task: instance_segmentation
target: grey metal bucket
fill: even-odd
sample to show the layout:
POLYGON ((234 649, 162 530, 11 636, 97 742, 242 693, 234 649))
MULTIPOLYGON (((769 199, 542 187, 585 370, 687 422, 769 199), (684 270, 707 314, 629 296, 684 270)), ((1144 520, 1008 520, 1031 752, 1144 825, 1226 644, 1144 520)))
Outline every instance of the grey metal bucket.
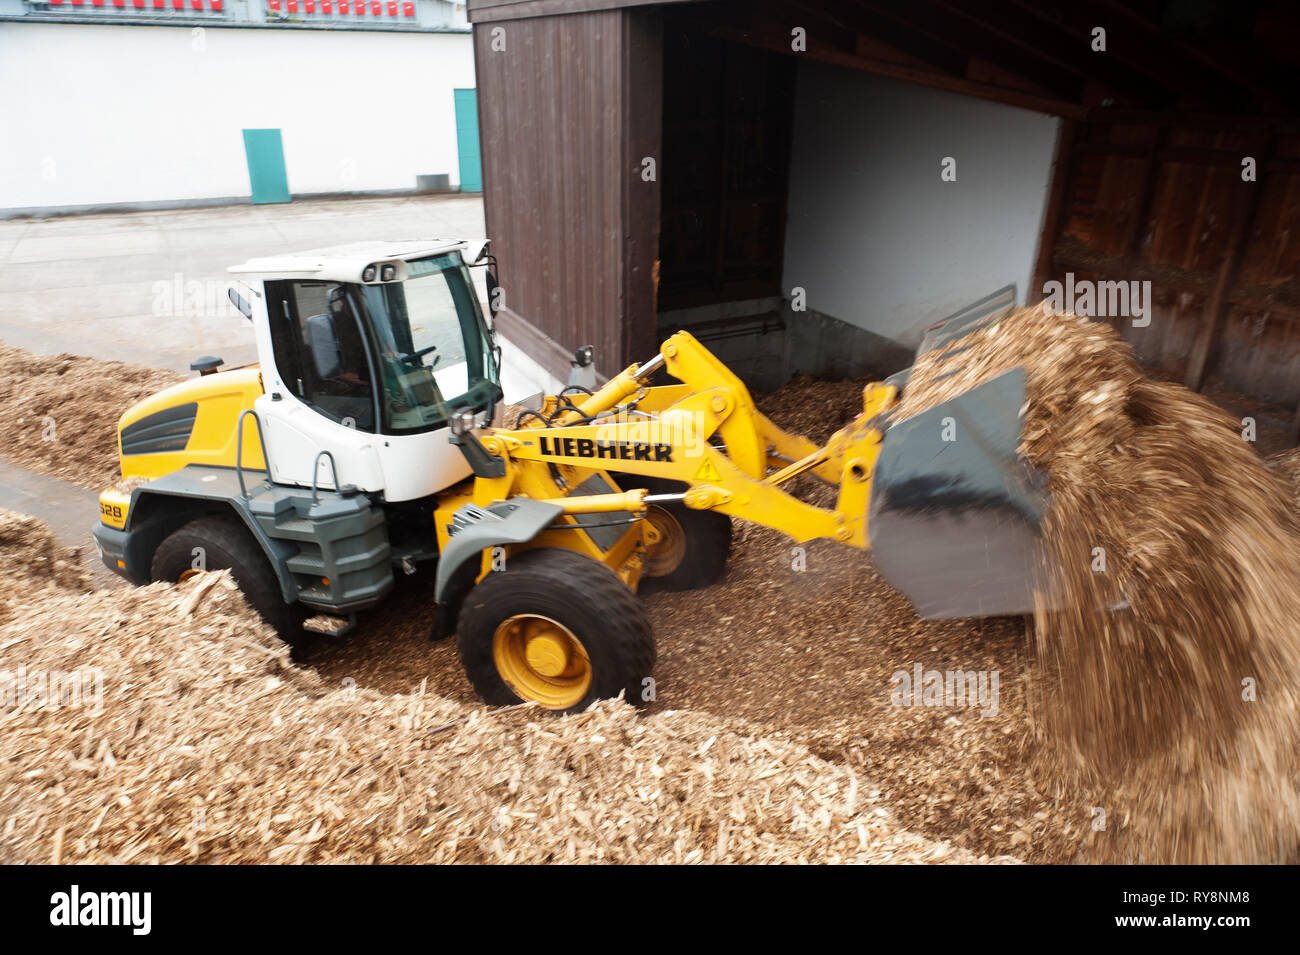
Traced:
POLYGON ((1019 455, 1020 415, 1026 396, 1026 373, 1017 367, 915 416, 895 422, 886 430, 874 475, 868 526, 875 563, 890 583, 904 593, 923 617, 940 618, 1013 614, 1032 612, 1034 588, 1038 579, 1040 527, 1048 504, 1046 476, 1028 467, 1019 455))

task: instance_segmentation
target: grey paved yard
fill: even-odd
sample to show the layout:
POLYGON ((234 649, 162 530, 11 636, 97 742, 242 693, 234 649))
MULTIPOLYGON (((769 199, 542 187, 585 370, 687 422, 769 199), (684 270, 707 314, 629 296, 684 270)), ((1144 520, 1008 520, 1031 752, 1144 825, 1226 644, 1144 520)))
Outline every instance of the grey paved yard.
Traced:
POLYGON ((220 354, 230 366, 255 360, 251 325, 236 314, 193 314, 196 301, 218 301, 222 292, 196 297, 196 282, 206 289, 225 289, 226 267, 254 256, 303 250, 358 240, 427 237, 480 238, 485 234, 480 196, 416 197, 296 201, 286 204, 93 215, 37 220, 0 220, 0 340, 39 353, 70 352, 187 372, 191 359, 205 353, 220 354))

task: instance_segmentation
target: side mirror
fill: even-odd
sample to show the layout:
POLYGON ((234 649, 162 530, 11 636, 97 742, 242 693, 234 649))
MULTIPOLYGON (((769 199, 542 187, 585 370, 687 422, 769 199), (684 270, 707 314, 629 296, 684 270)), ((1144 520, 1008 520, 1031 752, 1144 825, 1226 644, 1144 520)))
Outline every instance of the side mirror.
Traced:
POLYGON ((485 284, 487 292, 489 313, 494 318, 500 309, 500 282, 497 274, 498 266, 497 259, 490 252, 490 240, 485 240, 476 257, 469 264, 470 268, 485 267, 485 284))
POLYGON ((252 306, 232 287, 228 289, 228 298, 248 320, 252 320, 252 306))
POLYGON ((498 312, 500 305, 498 291, 500 287, 496 272, 497 267, 495 259, 492 259, 485 273, 485 282, 488 295, 488 301, 489 311, 494 318, 498 312))
POLYGON ((307 321, 308 340, 317 376, 323 379, 334 378, 342 374, 342 359, 340 346, 332 315, 323 313, 309 317, 307 321))
POLYGON ((575 350, 571 365, 571 369, 568 383, 568 387, 580 387, 589 393, 597 387, 596 376, 594 366, 594 346, 589 344, 582 346, 575 350))

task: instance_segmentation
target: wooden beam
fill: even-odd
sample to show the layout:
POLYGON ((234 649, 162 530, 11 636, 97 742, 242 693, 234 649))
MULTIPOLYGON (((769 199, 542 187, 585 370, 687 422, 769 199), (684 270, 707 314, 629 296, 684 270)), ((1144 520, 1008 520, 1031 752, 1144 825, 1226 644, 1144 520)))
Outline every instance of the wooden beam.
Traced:
MULTIPOLYGON (((1161 147, 1156 154, 1156 159, 1161 163, 1180 163, 1240 168, 1243 157, 1250 154, 1249 149, 1228 150, 1219 148, 1182 146, 1184 147, 1161 147)), ((1150 154, 1150 147, 1138 144, 1094 142, 1080 142, 1075 147, 1076 153, 1110 156, 1117 156, 1147 159, 1150 154)), ((1257 161, 1258 168, 1281 173, 1300 173, 1300 159, 1280 157, 1257 161)))
POLYGON ((1095 55, 1110 57, 1146 75, 1169 91, 1169 106, 1183 97, 1232 112, 1241 106, 1240 90, 1191 65, 1172 42, 1145 16, 1114 0, 1073 0, 1065 10, 1071 24, 1088 35, 1093 27, 1106 28, 1106 51, 1095 55))
POLYGON ((1099 107, 1088 110, 1087 122, 1098 124, 1153 125, 1257 131, 1272 131, 1279 134, 1300 134, 1300 122, 1294 115, 1260 114, 1235 114, 1208 112, 1192 110, 1141 110, 1125 108, 1099 107))
POLYGON ((1142 186, 1122 240, 1121 253, 1125 258, 1134 256, 1141 227, 1150 212, 1161 165, 1159 153, 1167 134, 1166 127, 1157 127, 1144 157, 1146 163, 1142 186))
POLYGON ((803 57, 857 71, 918 84, 924 86, 977 97, 1027 109, 1077 119, 1085 118, 1088 109, 1082 105, 1054 98, 951 76, 937 72, 861 56, 849 54, 819 46, 810 40, 807 52, 798 54, 791 50, 789 34, 766 34, 756 30, 743 30, 721 24, 701 24, 703 32, 731 42, 752 46, 791 56, 803 57))
MULTIPOLYGON (((837 28, 850 31, 859 36, 864 35, 897 51, 906 58, 954 76, 964 76, 969 54, 959 46, 938 40, 908 25, 900 25, 894 20, 881 17, 865 18, 866 10, 850 0, 786 0, 779 6, 781 11, 792 11, 785 19, 798 20, 798 25, 803 25, 811 18, 832 24, 837 28)), ((764 13, 778 17, 778 9, 769 5, 763 8, 764 13)), ((851 52, 862 53, 856 46, 851 52)))
MULTIPOLYGON (((1058 239, 1052 258, 1053 266, 1101 276, 1110 279, 1149 281, 1163 289, 1203 296, 1209 294, 1216 276, 1208 272, 1194 271, 1170 265, 1147 262, 1137 258, 1106 254, 1089 250, 1075 238, 1058 239)), ((1226 300, 1228 305, 1264 312, 1290 322, 1300 323, 1300 298, 1285 289, 1238 280, 1227 291, 1226 300)))
POLYGON ((966 54, 985 60, 1031 84, 1034 88, 1070 101, 1082 101, 1084 86, 1081 78, 1064 69, 1041 51, 1029 51, 1009 41, 1003 33, 990 24, 965 15, 939 0, 911 0, 905 5, 875 0, 857 0, 858 4, 874 13, 879 23, 886 17, 904 28, 922 31, 939 42, 955 46, 966 54))
POLYGON ((1073 237, 1059 238, 1053 253, 1053 266, 1076 271, 1095 274, 1108 278, 1143 281, 1147 280, 1163 288, 1205 296, 1214 281, 1209 273, 1103 253, 1088 248, 1079 240, 1073 237))
MULTIPOLYGON (((1088 32, 1043 14, 1040 0, 1024 3, 1013 0, 937 0, 949 13, 950 17, 965 21, 970 28, 991 31, 1021 51, 1021 56, 1045 60, 1049 68, 1068 71, 1077 77, 1098 82, 1114 93, 1140 104, 1158 104, 1165 98, 1164 88, 1144 74, 1112 57, 1099 56, 1091 50, 1091 36, 1088 32)), ((901 9, 911 10, 910 4, 901 9)))
MULTIPOLYGON (((1260 68, 1260 59, 1251 60, 1234 54, 1229 48, 1230 37, 1206 37, 1207 43, 1200 44, 1167 35, 1154 19, 1135 10, 1122 0, 1091 0, 1112 16, 1128 24, 1130 28, 1142 34, 1154 55, 1175 60, 1180 64, 1194 63, 1219 75, 1221 85, 1232 85, 1257 97, 1259 101, 1289 108, 1293 105, 1284 95, 1294 83, 1293 79, 1266 75, 1260 68)), ((1206 76, 1203 81, 1210 84, 1216 83, 1212 77, 1206 76)), ((1191 75, 1185 70, 1178 74, 1185 77, 1191 75)), ((1254 20, 1255 16, 1252 12, 1249 19, 1254 20)))
POLYGON ((1053 252, 1065 221, 1065 208, 1068 195, 1070 170, 1078 124, 1072 119, 1062 119, 1058 132, 1052 174, 1052 179, 1041 231, 1031 289, 1026 290, 1025 302, 1033 306, 1042 296, 1044 286, 1053 274, 1053 252))
MULTIPOLYGON (((1185 383, 1189 389, 1197 391, 1201 389, 1226 308, 1228 293, 1236 278, 1238 264, 1250 238, 1266 180, 1265 175, 1260 175, 1255 182, 1242 184, 1248 187, 1248 198, 1239 208, 1239 213, 1234 222, 1225 247, 1224 257, 1204 309, 1202 320, 1189 360, 1185 383)), ((1267 146, 1256 154, 1266 155, 1271 148, 1267 146)))

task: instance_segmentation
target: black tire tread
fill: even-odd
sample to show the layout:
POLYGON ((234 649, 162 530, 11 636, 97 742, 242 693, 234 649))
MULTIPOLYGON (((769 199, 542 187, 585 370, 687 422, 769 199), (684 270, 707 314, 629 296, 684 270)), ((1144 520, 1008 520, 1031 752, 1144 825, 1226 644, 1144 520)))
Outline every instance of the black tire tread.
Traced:
POLYGON ((233 517, 207 516, 190 522, 172 533, 158 545, 151 562, 151 580, 175 583, 182 572, 190 567, 193 546, 203 546, 207 551, 207 566, 213 570, 228 569, 249 603, 285 642, 293 642, 303 635, 302 623, 308 613, 300 604, 285 604, 278 580, 264 553, 243 524, 233 517))
POLYGON ((568 549, 547 547, 530 550, 510 556, 505 570, 489 574, 467 594, 459 615, 458 646, 465 671, 477 694, 491 705, 508 705, 521 701, 499 675, 492 657, 492 641, 498 624, 507 617, 524 610, 511 608, 535 602, 536 611, 566 624, 583 641, 593 662, 593 682, 587 697, 570 710, 577 712, 597 699, 613 697, 622 691, 628 704, 643 706, 641 680, 651 674, 656 658, 655 637, 642 604, 613 571, 596 560, 568 549))

